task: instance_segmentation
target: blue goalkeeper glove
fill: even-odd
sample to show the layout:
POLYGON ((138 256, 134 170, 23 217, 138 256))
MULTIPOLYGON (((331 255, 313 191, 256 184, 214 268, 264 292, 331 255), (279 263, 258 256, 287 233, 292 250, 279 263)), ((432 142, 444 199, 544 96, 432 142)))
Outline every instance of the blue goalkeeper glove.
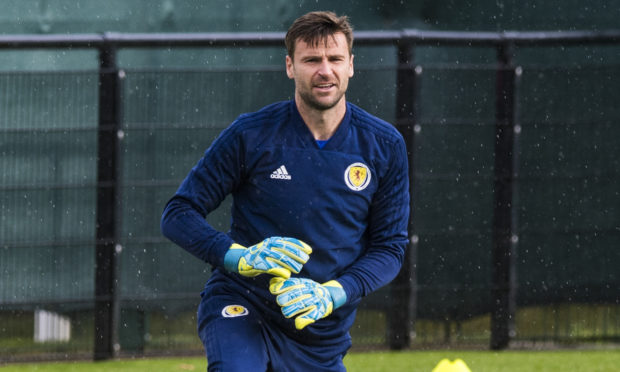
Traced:
POLYGON ((224 256, 224 267, 231 272, 235 272, 247 277, 252 277, 265 273, 284 278, 289 278, 291 273, 299 273, 302 267, 307 261, 312 250, 310 246, 298 239, 285 237, 270 237, 255 245, 246 248, 234 242, 224 256))
POLYGON ((329 281, 323 284, 320 284, 310 279, 302 278, 296 278, 284 279, 276 277, 271 279, 269 289, 272 294, 277 295, 276 301, 282 308, 283 315, 287 318, 295 317, 295 327, 300 330, 310 324, 331 314, 333 310, 343 305, 346 301, 346 294, 340 283, 334 280, 329 281))

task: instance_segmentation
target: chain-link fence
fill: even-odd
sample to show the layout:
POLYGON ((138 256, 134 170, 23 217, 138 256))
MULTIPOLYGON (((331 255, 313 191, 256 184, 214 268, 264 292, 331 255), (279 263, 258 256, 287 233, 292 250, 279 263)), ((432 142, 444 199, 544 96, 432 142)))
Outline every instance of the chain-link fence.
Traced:
MULTIPOLYGON (((363 301, 352 334, 355 348, 436 347, 446 345, 533 345, 549 343, 616 342, 620 339, 619 249, 620 237, 620 110, 615 97, 620 85, 620 34, 505 34, 367 32, 357 36, 356 73, 346 98, 396 125, 408 140, 412 183, 413 217, 410 225, 411 245, 402 275, 388 288, 383 288, 363 301)), ((132 39, 131 35, 50 40, 20 39, 1 47, 99 48, 101 71, 0 72, 0 356, 1 360, 52 358, 107 357, 124 353, 151 354, 201 353, 195 330, 198 295, 211 269, 163 238, 158 229, 163 205, 211 142, 237 115, 292 96, 293 86, 280 65, 255 65, 249 61, 188 69, 163 65, 156 68, 124 67, 116 55, 123 46, 137 48, 129 53, 171 54, 170 48, 184 46, 227 55, 272 53, 282 34, 241 38, 206 35, 198 40, 160 35, 132 39)), ((229 201, 207 218, 222 232, 229 228, 229 201)))

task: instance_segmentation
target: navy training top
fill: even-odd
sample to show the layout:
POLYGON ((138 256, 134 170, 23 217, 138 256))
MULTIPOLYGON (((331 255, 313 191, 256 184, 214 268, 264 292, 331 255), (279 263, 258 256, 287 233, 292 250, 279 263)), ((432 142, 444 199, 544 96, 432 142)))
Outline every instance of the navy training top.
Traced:
POLYGON ((215 266, 207 287, 225 283, 236 288, 287 333, 305 339, 337 339, 347 335, 354 320, 356 307, 362 297, 390 282, 400 271, 407 243, 407 223, 409 215, 409 186, 406 148, 401 134, 388 123, 371 115, 355 105, 348 103, 345 116, 333 136, 320 148, 298 112, 294 100, 271 104, 254 113, 243 114, 221 133, 190 172, 165 208, 161 222, 163 234, 196 257, 215 266), (347 295, 347 303, 329 316, 296 332, 293 321, 283 317, 273 295, 268 290, 269 275, 264 274, 250 279, 223 269, 223 257, 233 241, 245 246, 255 244, 270 236, 289 236, 303 240, 314 249, 309 260, 297 276, 310 278, 320 283, 335 279, 341 283, 347 295), (231 228, 227 233, 217 231, 205 221, 205 216, 218 207, 228 194, 233 196, 231 228))

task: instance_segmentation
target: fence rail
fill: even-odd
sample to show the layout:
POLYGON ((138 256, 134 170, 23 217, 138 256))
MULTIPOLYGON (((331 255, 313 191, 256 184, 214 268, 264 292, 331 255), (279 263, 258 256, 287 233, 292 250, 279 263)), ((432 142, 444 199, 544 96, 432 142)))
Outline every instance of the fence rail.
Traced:
MULTIPOLYGON (((127 33, 105 32, 100 34, 34 35, 0 35, 0 49, 67 48, 98 48, 103 49, 111 47, 124 48, 185 47, 200 47, 283 46, 284 32, 195 33, 127 33)), ((541 31, 527 32, 519 31, 497 32, 429 31, 413 29, 407 29, 399 31, 355 31, 355 45, 380 45, 409 43, 419 45, 428 45, 493 46, 511 44, 517 46, 536 46, 590 44, 616 44, 620 42, 620 30, 592 31, 541 31)))
MULTIPOLYGON (((355 41, 357 46, 395 46, 397 62, 395 124, 405 138, 410 156, 411 193, 415 196, 416 154, 417 137, 420 131, 419 104, 422 67, 415 62, 415 48, 421 46, 437 46, 488 47, 496 49, 495 90, 493 94, 495 102, 495 140, 493 152, 492 280, 491 323, 491 349, 502 349, 507 347, 513 334, 517 293, 515 270, 519 239, 517 185, 516 181, 519 177, 520 130, 517 90, 522 83, 523 70, 512 62, 516 47, 536 47, 586 45, 620 45, 620 30, 581 32, 458 32, 404 30, 400 31, 357 31, 355 41)), ((114 356, 117 349, 119 320, 119 301, 116 277, 118 256, 123 249, 120 236, 119 209, 121 205, 120 182, 122 176, 120 167, 122 131, 122 98, 121 89, 124 72, 119 67, 117 57, 118 51, 125 48, 237 47, 271 47, 283 45, 284 33, 120 33, 107 32, 100 34, 44 35, 0 35, 0 50, 51 49, 95 49, 99 50, 98 102, 96 207, 95 290, 95 359, 106 359, 114 356)), ((395 350, 410 345, 411 329, 417 310, 417 269, 416 265, 420 239, 416 232, 413 199, 409 226, 410 246, 402 271, 391 287, 391 295, 394 302, 389 315, 388 344, 395 350)))

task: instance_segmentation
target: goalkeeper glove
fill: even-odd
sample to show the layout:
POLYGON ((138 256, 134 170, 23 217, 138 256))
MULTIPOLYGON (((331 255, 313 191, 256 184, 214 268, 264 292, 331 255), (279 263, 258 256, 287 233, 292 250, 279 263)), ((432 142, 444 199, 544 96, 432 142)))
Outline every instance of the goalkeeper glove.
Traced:
POLYGON ((265 273, 285 278, 289 278, 292 272, 298 274, 302 267, 307 261, 312 250, 310 246, 298 239, 285 237, 270 237, 255 245, 246 248, 234 242, 224 256, 224 267, 231 272, 235 272, 247 277, 252 277, 265 273))
POLYGON ((346 294, 340 283, 334 280, 329 281, 323 284, 320 284, 310 279, 302 278, 296 278, 284 279, 275 277, 271 279, 269 289, 272 294, 277 295, 276 301, 282 308, 283 315, 287 318, 295 317, 295 327, 300 330, 310 324, 331 314, 333 310, 343 305, 346 301, 346 294))

